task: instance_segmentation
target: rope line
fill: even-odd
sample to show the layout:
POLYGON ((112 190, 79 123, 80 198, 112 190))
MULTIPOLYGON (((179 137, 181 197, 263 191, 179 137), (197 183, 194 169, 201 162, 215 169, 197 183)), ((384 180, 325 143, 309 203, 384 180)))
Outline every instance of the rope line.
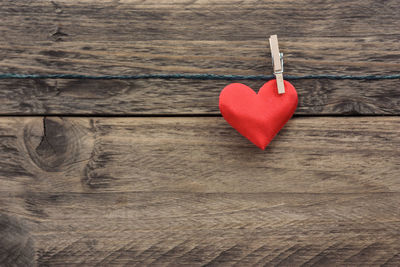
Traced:
MULTIPOLYGON (((171 74, 150 74, 128 75, 92 75, 70 74, 28 74, 6 73, 4 74, 0 74, 0 79, 85 79, 106 80, 119 79, 126 80, 149 79, 180 79, 203 80, 269 80, 275 78, 273 75, 228 75, 206 74, 187 74, 183 73, 171 74)), ((287 80, 319 79, 342 80, 377 80, 400 79, 400 74, 390 75, 363 75, 359 76, 347 75, 331 75, 324 74, 320 75, 306 75, 300 76, 286 75, 283 77, 287 80)))

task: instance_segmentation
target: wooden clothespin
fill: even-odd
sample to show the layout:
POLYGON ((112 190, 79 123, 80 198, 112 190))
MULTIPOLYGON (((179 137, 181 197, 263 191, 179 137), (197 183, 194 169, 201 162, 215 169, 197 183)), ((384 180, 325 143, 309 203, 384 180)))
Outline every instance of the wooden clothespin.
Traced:
POLYGON ((284 94, 285 92, 283 77, 283 53, 280 53, 279 50, 277 35, 271 35, 269 39, 271 52, 272 61, 274 72, 275 77, 277 82, 278 94, 284 94))

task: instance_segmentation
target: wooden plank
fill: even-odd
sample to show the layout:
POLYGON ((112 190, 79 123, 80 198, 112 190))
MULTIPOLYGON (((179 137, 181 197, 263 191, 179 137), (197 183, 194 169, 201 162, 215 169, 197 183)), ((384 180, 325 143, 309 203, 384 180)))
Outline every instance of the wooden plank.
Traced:
MULTIPOLYGON (((32 3, 21 0, 13 1, 9 0, 0 2, 0 14, 2 18, 0 44, 0 73, 63 73, 97 75, 104 74, 187 73, 204 73, 249 75, 272 74, 272 69, 267 37, 271 34, 278 34, 281 50, 285 55, 285 75, 326 74, 349 75, 385 75, 398 73, 400 66, 398 59, 400 43, 398 12, 400 3, 395 0, 378 3, 374 1, 354 1, 346 3, 334 0, 320 2, 310 1, 192 1, 141 1, 137 0, 119 1, 36 1, 32 3)), ((216 114, 218 93, 229 81, 76 81, 29 81, 1 80, 0 85, 1 97, 0 114, 103 114, 178 114, 195 113, 216 114)), ((345 81, 313 80, 295 82, 300 98, 298 114, 400 114, 398 102, 398 80, 369 82, 363 81, 345 81)), ((257 90, 263 82, 246 82, 257 90)))
POLYGON ((17 199, 18 203, 8 215, 0 215, 0 226, 7 225, 6 229, 0 227, 1 249, 7 253, 2 253, 2 266, 16 261, 40 265, 132 266, 187 265, 193 266, 220 265, 260 266, 264 265, 297 266, 304 264, 320 266, 351 265, 398 266, 400 248, 399 193, 345 194, 291 194, 285 193, 241 194, 161 192, 100 193, 90 194, 55 193, 43 192, 38 194, 23 195, 17 199))
MULTIPOLYGON (((107 115, 200 115, 219 115, 218 101, 221 90, 227 85, 236 81, 161 80, 157 79, 128 81, 122 80, 0 80, 0 114, 7 115, 26 115, 71 114, 80 115, 84 114, 107 115)), ((400 115, 400 93, 398 80, 360 81, 305 80, 292 82, 298 91, 299 103, 295 115, 374 115, 379 114, 400 115)), ((245 84, 257 91, 263 85, 264 81, 237 81, 245 84)))
POLYGON ((183 265, 295 265, 378 265, 397 266, 400 260, 400 190, 399 173, 400 117, 334 118, 296 118, 291 121, 265 151, 261 151, 239 135, 220 118, 113 118, 1 117, 0 122, 0 239, 0 266, 13 262, 43 265, 67 264, 76 265, 183 265))
MULTIPOLYGON (((44 119, 37 117, 5 117, 0 119, 3 138, 3 175, 10 184, 38 176, 33 184, 37 190, 43 186, 56 191, 79 192, 99 188, 114 192, 137 191, 176 191, 188 189, 201 192, 247 192, 257 193, 270 192, 349 193, 400 191, 400 181, 394 178, 399 172, 400 117, 335 118, 293 118, 263 152, 233 129, 221 117, 201 118, 84 118, 74 117, 66 118, 48 117, 44 119)), ((11 191, 3 185, 0 190, 11 191)))

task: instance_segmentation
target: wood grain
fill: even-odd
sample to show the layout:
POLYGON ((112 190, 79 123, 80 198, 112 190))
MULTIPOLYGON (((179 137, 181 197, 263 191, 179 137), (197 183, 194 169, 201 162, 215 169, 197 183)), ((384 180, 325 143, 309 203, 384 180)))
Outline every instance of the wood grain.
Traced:
MULTIPOLYGON (((83 115, 87 114, 98 115, 121 115, 125 116, 148 115, 219 115, 218 102, 220 92, 225 86, 234 81, 218 81, 166 80, 153 79, 132 81, 120 80, 0 80, 0 114, 7 115, 29 115, 68 114, 83 115)), ((400 114, 400 95, 399 84, 398 80, 362 81, 301 80, 292 82, 298 91, 299 103, 295 115, 376 115, 382 114, 393 115, 400 114)), ((252 87, 256 92, 263 85, 264 81, 237 81, 252 87)))
POLYGON ((0 235, 9 237, 1 239, 2 253, 0 264, 7 264, 12 259, 39 265, 173 265, 259 265, 374 265, 397 266, 400 260, 400 183, 397 178, 400 173, 400 117, 332 118, 294 118, 265 151, 261 151, 239 135, 220 118, 114 118, 2 117, 0 121, 0 226, 0 235))
MULTIPOLYGON (((395 0, 385 1, 303 1, 238 1, 234 0, 216 1, 141 1, 137 0, 119 1, 14 1, 9 0, 0 2, 0 15, 2 19, 0 41, 0 73, 64 73, 98 75, 105 74, 186 73, 241 74, 271 74, 272 70, 267 37, 271 34, 278 34, 281 51, 285 53, 285 74, 292 75, 318 74, 357 75, 377 74, 382 75, 399 73, 400 65, 399 61, 400 37, 399 2, 395 0)), ((0 80, 0 114, 204 114, 216 114, 218 93, 230 81, 158 81, 80 81, 76 80, 36 81, 0 80)), ((398 80, 377 81, 346 81, 313 80, 294 82, 300 97, 298 115, 323 114, 400 114, 399 103, 398 80)), ((257 90, 263 82, 245 82, 257 90)))
MULTIPOLYGON (((259 150, 218 117, 218 94, 230 81, 168 80, 80 80, 52 79, 30 80, 0 79, 0 266, 182 266, 400 266, 400 116, 318 116, 323 115, 400 115, 399 80, 362 81, 304 80, 292 81, 299 93, 299 105, 295 115, 264 152, 259 150)), ((155 73, 203 73, 249 75, 272 74, 268 38, 269 34, 278 34, 280 49, 285 55, 285 74, 383 75, 398 74, 400 42, 399 1, 330 1, 181 0, 177 1, 156 0, 71 0, 39 1, 0 0, 0 73, 119 75, 155 73)), ((241 81, 257 91, 264 81, 241 81)))

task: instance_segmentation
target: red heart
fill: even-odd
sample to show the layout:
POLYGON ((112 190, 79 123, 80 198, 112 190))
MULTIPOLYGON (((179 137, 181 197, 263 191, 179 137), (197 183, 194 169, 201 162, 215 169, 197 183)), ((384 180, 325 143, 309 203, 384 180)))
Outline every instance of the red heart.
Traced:
POLYGON ((285 94, 278 94, 276 80, 271 80, 264 84, 257 94, 249 87, 240 83, 234 83, 230 84, 223 89, 219 98, 219 106, 221 113, 227 122, 240 133, 261 149, 264 149, 292 116, 297 107, 298 99, 297 93, 293 85, 284 80, 285 90, 285 94))

